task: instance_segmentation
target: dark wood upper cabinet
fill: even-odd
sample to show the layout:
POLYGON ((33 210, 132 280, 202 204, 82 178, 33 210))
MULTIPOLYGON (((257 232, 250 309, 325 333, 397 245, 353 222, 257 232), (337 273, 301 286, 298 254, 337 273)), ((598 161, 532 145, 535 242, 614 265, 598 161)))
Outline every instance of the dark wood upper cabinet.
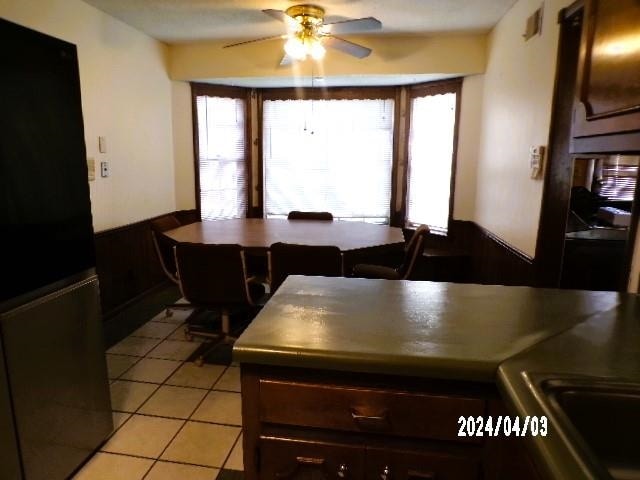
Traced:
POLYGON ((599 152, 621 152, 640 151, 640 2, 636 0, 587 0, 585 8, 585 17, 577 79, 578 85, 573 121, 573 134, 572 151, 576 153, 599 152))

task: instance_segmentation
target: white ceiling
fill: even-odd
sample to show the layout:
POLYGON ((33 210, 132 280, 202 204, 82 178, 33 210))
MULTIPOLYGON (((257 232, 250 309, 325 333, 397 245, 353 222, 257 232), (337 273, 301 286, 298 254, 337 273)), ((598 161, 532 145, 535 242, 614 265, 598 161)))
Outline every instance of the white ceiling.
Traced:
MULTIPOLYGON (((306 2, 298 0, 120 0, 84 0, 92 5, 159 40, 169 43, 173 43, 220 39, 238 40, 284 34, 284 25, 260 11, 269 8, 285 10, 288 6, 306 2)), ((382 34, 423 34, 489 31, 517 0, 318 0, 318 4, 326 9, 325 22, 330 22, 372 16, 378 18, 383 24, 382 34)))

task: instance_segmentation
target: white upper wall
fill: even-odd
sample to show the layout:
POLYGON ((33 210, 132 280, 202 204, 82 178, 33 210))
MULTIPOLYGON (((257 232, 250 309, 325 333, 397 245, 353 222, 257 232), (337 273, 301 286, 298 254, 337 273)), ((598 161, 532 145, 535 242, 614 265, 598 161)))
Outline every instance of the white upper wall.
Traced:
POLYGON ((484 75, 475 75, 464 78, 460 102, 460 116, 458 128, 458 145, 456 163, 453 218, 457 220, 475 220, 475 202, 477 174, 477 159, 481 128, 481 120, 483 104, 484 75))
POLYGON ((190 84, 186 82, 172 81, 173 125, 174 159, 175 165, 175 184, 176 210, 187 210, 196 208, 195 189, 195 172, 193 135, 192 104, 190 84))
POLYGON ((87 156, 96 159, 96 180, 90 183, 94 229, 98 231, 126 224, 175 210, 171 84, 167 72, 167 46, 134 29, 79 0, 0 0, 0 17, 75 44, 78 52, 87 156), (108 161, 111 173, 109 178, 100 178, 99 165, 100 161, 108 161), (106 137, 107 154, 98 153, 98 136, 106 137))
POLYGON ((560 9, 570 4, 572 0, 545 0, 542 36, 536 36, 525 42, 522 36, 528 18, 541 4, 540 0, 519 0, 493 30, 489 40, 487 67, 484 80, 483 106, 480 124, 481 129, 477 159, 477 173, 475 203, 475 222, 492 232, 514 247, 532 257, 535 253, 543 187, 543 181, 530 179, 529 146, 548 144, 559 32, 557 16, 560 9))

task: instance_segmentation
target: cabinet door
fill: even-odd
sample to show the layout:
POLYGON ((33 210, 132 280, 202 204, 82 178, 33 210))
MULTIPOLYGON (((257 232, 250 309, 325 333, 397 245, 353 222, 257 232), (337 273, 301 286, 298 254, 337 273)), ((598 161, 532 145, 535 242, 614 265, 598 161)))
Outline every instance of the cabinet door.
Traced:
POLYGON ((52 480, 65 479, 95 451, 109 434, 113 427, 100 315, 97 277, 92 277, 0 315, 0 321, 7 371, 13 403, 17 433, 25 478, 29 480, 52 480))
POLYGON ((578 74, 578 88, 574 119, 573 135, 576 139, 574 145, 577 151, 590 151, 631 150, 638 147, 625 143, 624 138, 615 140, 616 145, 606 145, 607 139, 589 140, 579 138, 601 135, 640 132, 640 45, 638 39, 638 25, 640 25, 640 3, 636 0, 589 0, 586 5, 585 16, 578 74), (600 148, 595 142, 603 143, 600 148), (581 141, 584 147, 580 148, 581 141))
POLYGON ((364 462, 364 447, 311 441, 291 440, 287 439, 261 438, 259 442, 260 457, 259 462, 259 479, 269 480, 363 480, 364 462))
POLYGON ((0 332, 0 479, 7 480, 21 480, 20 462, 18 450, 10 398, 8 381, 5 369, 4 357, 4 353, 2 345, 2 337, 0 332))
POLYGON ((378 448, 367 448, 366 457, 366 480, 475 480, 479 478, 480 466, 479 460, 469 456, 459 456, 438 452, 429 452, 390 450, 378 448))

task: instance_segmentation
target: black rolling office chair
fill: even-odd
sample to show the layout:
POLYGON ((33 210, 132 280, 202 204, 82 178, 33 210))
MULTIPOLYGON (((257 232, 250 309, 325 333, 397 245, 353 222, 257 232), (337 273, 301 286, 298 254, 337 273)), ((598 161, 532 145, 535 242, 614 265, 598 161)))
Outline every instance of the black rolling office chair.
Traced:
MULTIPOLYGON (((260 284, 254 284, 247 278, 244 254, 241 246, 236 244, 202 245, 204 244, 180 243, 174 247, 179 283, 184 298, 200 312, 210 310, 219 311, 221 316, 221 329, 216 332, 199 328, 188 320, 185 330, 186 337, 197 336, 225 341, 235 339, 231 336, 230 315, 233 311, 242 309, 256 313, 259 307, 258 302, 265 293, 264 287, 260 284)), ((207 350, 202 354, 197 363, 202 364, 207 350)))
POLYGON ((288 220, 318 220, 333 221, 333 215, 329 212, 321 212, 299 211, 291 211, 288 215, 288 220))
POLYGON ((403 261, 399 267, 395 268, 380 265, 364 264, 356 264, 353 271, 353 277, 398 280, 405 280, 409 278, 416 264, 419 257, 423 254, 425 247, 425 237, 429 232, 429 228, 425 225, 421 225, 415 231, 405 248, 405 253, 403 261))
MULTIPOLYGON (((182 224, 172 213, 155 219, 150 222, 152 239, 154 246, 161 268, 168 279, 173 283, 177 285, 179 284, 173 249, 175 242, 161 233, 180 227, 182 224)), ((193 308, 188 304, 182 303, 166 304, 165 317, 172 317, 174 309, 189 309, 193 308)))
POLYGON ((334 246, 313 246, 290 244, 278 242, 271 245, 268 255, 269 263, 269 276, 272 295, 276 291, 288 275, 303 275, 337 277, 343 275, 343 263, 342 254, 339 248, 334 246))

